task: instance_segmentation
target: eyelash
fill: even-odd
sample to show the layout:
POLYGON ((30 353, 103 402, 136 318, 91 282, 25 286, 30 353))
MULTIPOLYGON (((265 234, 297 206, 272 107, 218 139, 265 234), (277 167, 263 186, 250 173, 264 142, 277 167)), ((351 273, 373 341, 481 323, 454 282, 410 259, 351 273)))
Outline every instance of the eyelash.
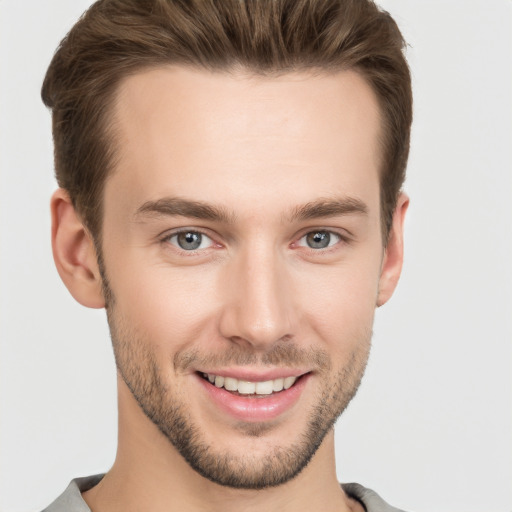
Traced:
POLYGON ((300 247, 309 254, 317 257, 328 256, 332 253, 340 250, 341 246, 347 246, 353 241, 348 234, 340 232, 339 231, 327 228, 317 228, 315 229, 309 229, 301 234, 292 245, 295 247, 300 247), (332 238, 333 234, 338 240, 334 243, 324 248, 313 248, 306 245, 299 245, 299 242, 310 234, 316 234, 319 233, 328 233, 332 238))
MULTIPOLYGON (((200 254, 205 250, 210 249, 214 246, 221 247, 221 245, 214 240, 212 236, 199 228, 191 228, 189 229, 181 229, 171 233, 167 233, 160 238, 160 243, 172 245, 174 250, 185 256, 196 256, 200 254), (208 247, 200 249, 187 250, 180 248, 177 244, 173 244, 170 242, 173 238, 185 233, 194 233, 199 234, 210 239, 211 245, 208 247)), ((316 229, 311 229, 301 235, 290 245, 293 247, 301 247, 307 251, 316 255, 326 255, 338 249, 339 244, 350 244, 351 239, 346 235, 334 230, 325 228, 318 228, 316 229), (319 233, 327 233, 331 236, 334 235, 338 240, 334 243, 324 248, 313 248, 306 245, 299 245, 299 242, 310 234, 316 234, 319 233)))
POLYGON ((160 238, 160 243, 172 245, 174 249, 182 255, 189 256, 193 256, 198 255, 202 252, 214 245, 221 246, 214 241, 213 237, 204 231, 200 229, 196 228, 182 229, 166 234, 160 238), (177 237, 181 234, 185 234, 188 233, 196 233, 208 238, 212 242, 211 246, 203 249, 187 250, 180 248, 177 244, 173 244, 170 242, 172 238, 177 237))

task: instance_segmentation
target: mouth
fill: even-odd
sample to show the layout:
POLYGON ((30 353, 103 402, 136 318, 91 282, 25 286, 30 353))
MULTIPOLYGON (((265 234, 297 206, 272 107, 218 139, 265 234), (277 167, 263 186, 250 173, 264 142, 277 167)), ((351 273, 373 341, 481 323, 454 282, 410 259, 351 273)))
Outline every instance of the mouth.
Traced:
POLYGON ((304 371, 277 369, 261 372, 238 368, 218 372, 224 375, 202 370, 196 371, 196 379, 206 393, 207 401, 214 409, 237 421, 253 423, 272 421, 295 410, 312 376, 312 371, 304 371))
POLYGON ((217 388, 221 388, 229 392, 234 395, 247 397, 262 398, 278 394, 289 389, 295 385, 305 375, 284 377, 263 381, 252 381, 239 379, 232 377, 217 375, 209 373, 198 373, 202 378, 217 388))

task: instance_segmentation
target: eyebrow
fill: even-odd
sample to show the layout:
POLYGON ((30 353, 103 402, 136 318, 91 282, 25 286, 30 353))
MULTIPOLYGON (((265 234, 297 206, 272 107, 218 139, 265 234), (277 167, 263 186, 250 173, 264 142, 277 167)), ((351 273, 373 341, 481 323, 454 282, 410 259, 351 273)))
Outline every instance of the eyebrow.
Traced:
MULTIPOLYGON (((204 220, 214 221, 231 224, 236 220, 236 215, 223 207, 201 201, 197 201, 174 197, 168 197, 153 201, 147 201, 140 206, 135 213, 135 218, 150 216, 180 216, 204 220)), ((342 197, 331 199, 320 199, 295 207, 288 216, 290 222, 320 218, 341 216, 353 214, 367 215, 368 209, 364 202, 359 199, 351 197, 342 197)))
POLYGON ((135 217, 146 216, 181 216, 204 220, 217 221, 227 223, 233 223, 235 216, 229 213, 225 208, 200 201, 196 201, 173 197, 167 197, 154 201, 147 201, 140 206, 135 213, 135 217))
POLYGON ((309 220, 319 218, 343 216, 353 214, 368 215, 368 209, 365 203, 358 198, 348 197, 342 197, 331 199, 321 199, 296 207, 292 212, 290 216, 291 221, 309 220))

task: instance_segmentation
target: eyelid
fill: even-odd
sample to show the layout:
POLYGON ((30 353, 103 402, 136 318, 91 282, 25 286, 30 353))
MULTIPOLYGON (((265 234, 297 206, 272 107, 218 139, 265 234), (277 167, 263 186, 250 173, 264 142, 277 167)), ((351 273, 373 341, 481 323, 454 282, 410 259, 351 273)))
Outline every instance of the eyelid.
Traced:
POLYGON ((295 237, 295 241, 291 246, 300 247, 318 254, 319 253, 325 253, 331 251, 336 250, 340 244, 348 244, 352 242, 352 238, 350 234, 345 230, 336 229, 332 228, 321 227, 317 228, 307 228, 307 230, 301 231, 298 236, 295 237), (307 244, 298 244, 303 239, 310 233, 326 232, 330 234, 335 236, 338 240, 331 245, 325 248, 316 249, 308 246, 307 244))
POLYGON ((194 227, 181 227, 165 232, 158 237, 159 243, 165 243, 171 245, 173 249, 183 254, 189 255, 193 255, 207 250, 214 246, 220 246, 221 244, 217 242, 208 230, 202 228, 194 227), (176 244, 171 243, 170 240, 175 237, 183 233, 192 233, 190 232, 200 234, 204 237, 208 238, 211 243, 208 247, 192 250, 185 250, 181 248, 176 244))
MULTIPOLYGON (((343 229, 321 227, 315 228, 308 227, 300 232, 294 238, 295 241, 290 246, 301 247, 316 253, 327 252, 336 248, 340 243, 347 244, 352 243, 352 234, 343 229), (334 236, 338 239, 337 242, 323 249, 316 249, 297 243, 309 234, 316 232, 327 232, 334 236)), ((214 246, 221 247, 224 245, 217 241, 216 238, 209 229, 198 227, 181 227, 165 231, 160 235, 157 238, 160 243, 165 243, 169 244, 169 240, 173 237, 177 236, 182 233, 193 232, 198 233, 207 238, 211 241, 211 245, 205 248, 193 250, 187 250, 181 249, 177 244, 171 244, 174 250, 187 255, 193 255, 211 248, 214 246)))
POLYGON ((310 233, 322 232, 326 232, 334 234, 343 239, 348 241, 352 239, 353 235, 348 230, 340 228, 320 226, 318 227, 313 226, 311 227, 303 228, 296 234, 295 239, 297 240, 305 236, 310 233))
MULTIPOLYGON (((306 238, 306 237, 312 233, 329 233, 330 236, 334 235, 337 239, 337 241, 322 249, 327 249, 327 248, 337 244, 338 242, 342 240, 342 236, 337 233, 332 231, 322 230, 312 230, 314 231, 310 231, 299 238, 298 241, 299 242, 306 238)), ((309 246, 305 245, 299 244, 302 246, 307 247, 309 246)), ((309 247, 312 249, 314 248, 309 247)))

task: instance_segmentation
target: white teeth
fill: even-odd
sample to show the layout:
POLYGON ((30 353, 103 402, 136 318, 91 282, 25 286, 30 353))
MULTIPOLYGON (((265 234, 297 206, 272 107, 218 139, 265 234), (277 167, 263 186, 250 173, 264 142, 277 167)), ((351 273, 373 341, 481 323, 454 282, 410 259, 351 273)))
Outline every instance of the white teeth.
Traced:
POLYGON ((236 391, 241 394, 245 394, 270 395, 271 393, 289 389, 294 384, 298 377, 291 377, 281 378, 260 382, 255 382, 240 380, 230 377, 219 376, 212 374, 202 374, 207 378, 209 382, 213 384, 217 387, 223 387, 229 391, 236 391))
POLYGON ((238 380, 234 378, 229 377, 225 377, 224 384, 224 388, 229 391, 238 391, 238 380))
POLYGON ((285 390, 290 388, 295 382, 296 381, 296 377, 287 377, 284 379, 284 383, 283 386, 285 390))
POLYGON ((240 380, 239 382, 238 380, 238 392, 241 394, 254 394, 256 390, 256 385, 254 382, 244 381, 240 380))
POLYGON ((282 390, 284 386, 284 378, 278 378, 280 379, 275 379, 273 382, 273 388, 272 388, 274 392, 278 392, 282 390))
POLYGON ((265 381, 263 382, 257 382, 255 385, 255 390, 256 394, 263 395, 267 395, 272 393, 273 391, 273 382, 275 381, 265 381))

